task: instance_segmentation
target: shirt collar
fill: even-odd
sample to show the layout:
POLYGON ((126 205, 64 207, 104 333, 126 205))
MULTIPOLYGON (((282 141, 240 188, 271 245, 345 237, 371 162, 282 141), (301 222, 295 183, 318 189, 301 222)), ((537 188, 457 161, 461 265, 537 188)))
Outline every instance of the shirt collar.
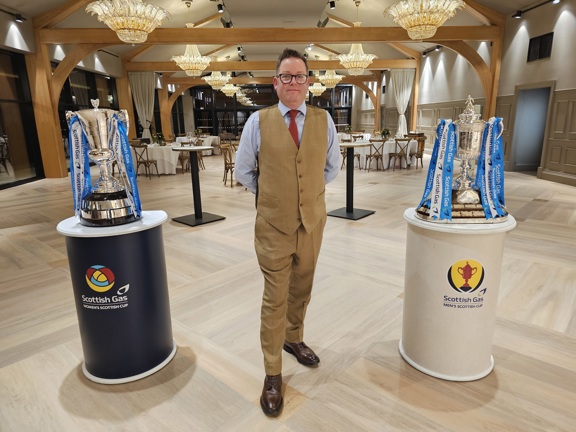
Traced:
MULTIPOLYGON (((281 112, 282 116, 284 116, 292 109, 285 105, 281 102, 278 102, 278 107, 281 112)), ((296 108, 299 111, 305 116, 306 114, 306 104, 304 101, 300 106, 296 108)))

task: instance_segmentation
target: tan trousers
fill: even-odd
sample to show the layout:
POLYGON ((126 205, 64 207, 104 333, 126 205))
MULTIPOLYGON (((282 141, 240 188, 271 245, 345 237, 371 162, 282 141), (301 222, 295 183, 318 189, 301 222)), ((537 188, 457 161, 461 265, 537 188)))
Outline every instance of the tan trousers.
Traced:
POLYGON ((284 341, 293 343, 303 341, 304 320, 307 306, 310 300, 314 274, 321 246, 326 215, 311 232, 307 233, 301 225, 294 234, 287 235, 277 230, 261 217, 257 215, 255 227, 255 248, 259 264, 264 277, 264 289, 261 312, 261 344, 264 357, 266 375, 279 375, 282 370, 282 349, 284 341))

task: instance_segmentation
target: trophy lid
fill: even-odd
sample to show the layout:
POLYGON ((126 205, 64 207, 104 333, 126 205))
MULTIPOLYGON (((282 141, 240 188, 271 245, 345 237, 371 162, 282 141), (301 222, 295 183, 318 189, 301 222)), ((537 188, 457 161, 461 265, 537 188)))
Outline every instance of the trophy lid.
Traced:
POLYGON ((474 105, 474 99, 469 95, 466 102, 466 107, 464 111, 458 116, 460 118, 454 123, 461 124, 472 124, 478 122, 484 123, 484 121, 480 119, 480 114, 475 112, 474 105))

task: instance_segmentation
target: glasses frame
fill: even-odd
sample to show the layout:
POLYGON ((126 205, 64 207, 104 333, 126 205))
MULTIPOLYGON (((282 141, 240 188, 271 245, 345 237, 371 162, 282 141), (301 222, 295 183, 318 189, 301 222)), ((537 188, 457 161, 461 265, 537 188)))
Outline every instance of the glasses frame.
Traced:
POLYGON ((293 80, 298 84, 300 85, 305 84, 308 80, 309 76, 304 74, 279 74, 275 77, 277 77, 279 81, 283 84, 290 84, 293 80), (288 81, 284 81, 287 77, 291 77, 288 81), (302 82, 299 82, 299 78, 300 78, 302 82))

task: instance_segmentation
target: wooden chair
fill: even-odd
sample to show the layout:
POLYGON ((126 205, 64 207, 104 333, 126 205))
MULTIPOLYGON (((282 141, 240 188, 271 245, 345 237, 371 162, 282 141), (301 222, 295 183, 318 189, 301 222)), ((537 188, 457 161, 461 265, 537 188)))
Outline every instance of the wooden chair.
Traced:
POLYGON ((369 149, 369 153, 365 159, 365 170, 370 171, 370 167, 373 160, 377 161, 376 162, 376 170, 378 170, 378 162, 380 161, 383 170, 384 169, 383 164, 383 160, 382 149, 383 141, 379 140, 372 140, 371 138, 370 142, 371 144, 369 149))
POLYGON ((416 158, 416 168, 418 168, 418 159, 420 159, 420 164, 423 169, 424 167, 424 148, 426 144, 426 137, 424 136, 419 136, 415 138, 418 143, 418 148, 414 151, 410 152, 410 158, 411 160, 413 156, 414 157, 416 158))
POLYGON ((389 164, 388 168, 390 168, 390 164, 392 163, 392 159, 394 158, 393 171, 395 170, 396 160, 400 160, 400 169, 402 160, 403 158, 406 162, 407 167, 408 165, 407 152, 407 148, 409 143, 411 139, 409 138, 395 138, 396 145, 395 146, 395 151, 389 154, 389 164))
POLYGON ((223 155, 224 165, 224 169, 223 182, 225 186, 227 181, 228 173, 230 173, 230 184, 233 188, 233 174, 235 166, 234 158, 235 154, 234 147, 230 144, 221 144, 221 150, 223 155))
POLYGON ((138 173, 140 165, 143 165, 145 169, 145 175, 151 179, 152 172, 151 168, 153 165, 156 170, 158 176, 160 178, 157 165, 157 160, 149 158, 148 153, 148 145, 137 144, 139 145, 132 145, 136 156, 136 172, 138 173))

